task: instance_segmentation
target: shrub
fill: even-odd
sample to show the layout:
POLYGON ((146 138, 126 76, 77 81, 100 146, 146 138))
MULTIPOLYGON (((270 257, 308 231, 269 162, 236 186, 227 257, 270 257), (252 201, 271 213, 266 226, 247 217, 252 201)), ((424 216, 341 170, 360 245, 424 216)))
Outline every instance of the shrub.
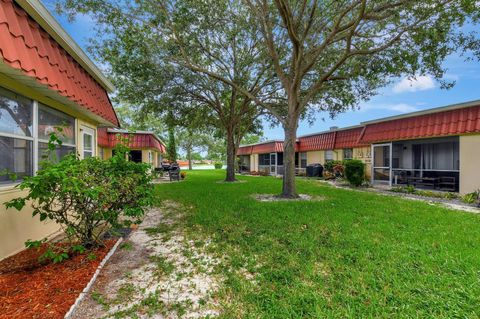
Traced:
POLYGON ((221 162, 215 162, 214 164, 214 168, 217 169, 222 169, 223 165, 223 163, 221 162))
POLYGON ((112 227, 128 226, 133 222, 138 223, 140 218, 144 213, 144 207, 151 205, 151 178, 148 164, 127 161, 125 155, 128 149, 121 145, 116 148, 115 156, 107 160, 102 160, 96 157, 92 157, 81 160, 76 154, 69 154, 56 163, 46 161, 41 163, 41 168, 35 176, 25 177, 18 187, 28 192, 26 196, 17 198, 5 203, 6 207, 11 207, 20 210, 30 202, 33 209, 33 216, 39 216, 40 221, 51 220, 62 226, 71 243, 75 242, 89 248, 101 245, 104 231, 112 227))
POLYGON ((185 179, 185 178, 187 174, 187 172, 183 171, 180 173, 181 178, 184 179, 185 179))
POLYGON ((335 174, 334 170, 335 166, 339 165, 343 165, 343 161, 335 160, 330 160, 325 162, 324 167, 325 171, 326 171, 333 174, 334 172, 335 174))
POLYGON ((349 160, 345 162, 345 176, 348 182, 352 185, 357 187, 363 184, 365 173, 365 166, 363 162, 359 160, 349 160))
POLYGON ((480 190, 478 190, 471 193, 466 194, 463 196, 462 197, 462 201, 469 204, 480 204, 480 190))

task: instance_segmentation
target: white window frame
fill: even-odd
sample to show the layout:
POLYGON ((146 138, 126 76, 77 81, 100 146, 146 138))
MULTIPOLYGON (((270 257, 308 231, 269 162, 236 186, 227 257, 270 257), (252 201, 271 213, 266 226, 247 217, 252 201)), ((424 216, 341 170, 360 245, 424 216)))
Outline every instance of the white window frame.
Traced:
POLYGON ((82 150, 81 157, 83 159, 85 158, 85 154, 86 152, 91 153, 91 157, 97 156, 96 155, 96 150, 95 129, 84 125, 81 125, 80 130, 80 140, 82 140, 78 143, 82 146, 82 150), (86 151, 85 148, 84 139, 84 135, 89 135, 93 138, 91 139, 92 143, 92 150, 90 151, 86 151))
MULTIPOLYGON (((32 109, 32 136, 22 136, 15 134, 6 133, 0 132, 0 136, 10 138, 26 140, 31 142, 32 144, 31 160, 32 166, 32 174, 36 175, 39 168, 39 143, 48 143, 49 141, 44 139, 40 139, 38 135, 39 107, 39 101, 29 98, 22 94, 16 92, 4 87, 0 87, 3 89, 11 92, 19 96, 23 97, 32 101, 31 105, 32 109)), ((13 181, 10 183, 4 183, 0 184, 0 189, 4 186, 11 186, 19 183, 17 181, 13 181)), ((74 132, 77 132, 77 121, 73 116, 66 114, 68 116, 74 119, 73 128, 74 132)), ((68 143, 62 143, 62 146, 72 147, 77 151, 77 145, 68 143)), ((61 112, 50 106, 42 103, 42 105, 48 108, 61 112)), ((93 148, 95 152, 95 139, 93 139, 94 144, 93 148)))
MULTIPOLYGON (((40 109, 38 101, 34 101, 34 125, 33 123, 34 129, 34 134, 35 138, 34 147, 34 161, 34 176, 38 170, 38 162, 39 143, 49 143, 49 139, 43 139, 39 138, 38 134, 38 130, 39 110, 40 109)), ((76 119, 72 116, 64 113, 66 115, 74 119, 73 124, 73 128, 75 135, 74 142, 76 139, 76 133, 77 123, 76 119)), ((73 147, 77 152, 77 145, 69 143, 62 142, 62 146, 73 147)), ((62 112, 47 105, 42 103, 42 106, 52 109, 58 112, 62 112)))

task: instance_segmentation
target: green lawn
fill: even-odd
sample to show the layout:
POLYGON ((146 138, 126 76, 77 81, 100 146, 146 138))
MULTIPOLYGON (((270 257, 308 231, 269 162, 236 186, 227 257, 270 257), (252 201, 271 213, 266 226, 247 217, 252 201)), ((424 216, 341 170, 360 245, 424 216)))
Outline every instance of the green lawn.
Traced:
POLYGON ((281 180, 270 177, 239 177, 248 182, 232 184, 215 183, 223 178, 224 171, 196 171, 187 173, 187 179, 179 183, 157 185, 157 200, 173 199, 192 207, 187 219, 187 228, 193 236, 210 236, 214 241, 213 252, 223 257, 224 262, 218 270, 223 274, 225 281, 218 297, 222 303, 224 318, 368 318, 375 317, 428 318, 478 318, 480 314, 480 216, 441 208, 420 202, 362 192, 342 190, 323 185, 316 181, 298 180, 299 193, 325 196, 325 200, 308 202, 256 202, 250 195, 256 193, 280 193, 281 180), (248 279, 245 273, 251 273, 254 277, 248 279))

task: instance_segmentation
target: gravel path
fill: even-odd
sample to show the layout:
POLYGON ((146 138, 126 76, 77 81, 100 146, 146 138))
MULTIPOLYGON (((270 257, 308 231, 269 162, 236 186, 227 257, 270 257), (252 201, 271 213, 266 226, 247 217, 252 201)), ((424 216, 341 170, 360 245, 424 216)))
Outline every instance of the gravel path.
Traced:
POLYGON ((150 210, 137 230, 133 232, 117 251, 102 271, 90 294, 80 305, 73 318, 195 318, 214 317, 218 315, 218 305, 215 300, 215 295, 220 279, 214 272, 217 260, 205 252, 209 244, 209 240, 188 240, 184 232, 182 219, 185 208, 173 202, 165 202, 162 207, 150 210))

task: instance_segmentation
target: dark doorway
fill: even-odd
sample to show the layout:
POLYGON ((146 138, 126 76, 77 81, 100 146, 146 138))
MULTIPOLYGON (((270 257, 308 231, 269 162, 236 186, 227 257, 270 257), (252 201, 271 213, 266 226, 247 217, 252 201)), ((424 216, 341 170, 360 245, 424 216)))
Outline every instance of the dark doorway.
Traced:
POLYGON ((129 153, 129 157, 130 161, 136 162, 137 163, 141 163, 142 161, 142 151, 140 150, 131 150, 129 153))

